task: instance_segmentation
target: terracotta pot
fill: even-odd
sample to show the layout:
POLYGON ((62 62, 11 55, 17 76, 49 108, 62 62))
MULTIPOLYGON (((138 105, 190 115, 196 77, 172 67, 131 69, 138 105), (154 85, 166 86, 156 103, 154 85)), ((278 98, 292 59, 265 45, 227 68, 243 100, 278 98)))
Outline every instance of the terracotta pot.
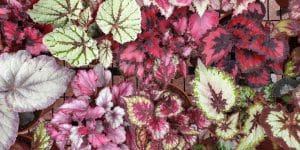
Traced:
POLYGON ((33 120, 28 123, 27 123, 24 125, 23 126, 19 125, 19 129, 18 134, 27 134, 29 130, 35 127, 38 122, 39 118, 42 116, 43 112, 44 111, 41 110, 33 112, 34 116, 33 120))

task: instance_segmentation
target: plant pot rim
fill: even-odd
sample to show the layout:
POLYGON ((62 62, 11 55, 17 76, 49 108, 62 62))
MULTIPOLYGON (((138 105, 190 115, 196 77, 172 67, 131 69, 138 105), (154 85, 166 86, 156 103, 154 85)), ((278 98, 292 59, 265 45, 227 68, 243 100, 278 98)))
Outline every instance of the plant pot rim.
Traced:
POLYGON ((176 94, 178 94, 178 95, 184 102, 183 107, 185 108, 189 108, 190 106, 194 106, 194 104, 186 93, 181 89, 177 86, 173 84, 172 85, 171 83, 167 85, 166 89, 176 94))

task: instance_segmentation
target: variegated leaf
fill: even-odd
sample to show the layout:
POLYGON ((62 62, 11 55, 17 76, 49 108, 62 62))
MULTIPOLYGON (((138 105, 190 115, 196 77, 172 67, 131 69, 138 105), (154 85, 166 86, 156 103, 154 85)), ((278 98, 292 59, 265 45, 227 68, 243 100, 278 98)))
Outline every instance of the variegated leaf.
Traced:
POLYGON ((300 141, 299 137, 300 131, 300 108, 296 109, 293 113, 286 113, 282 107, 278 106, 277 108, 273 109, 268 108, 264 109, 260 118, 260 121, 266 132, 269 138, 282 147, 286 149, 296 149, 294 150, 300 149, 300 141))
POLYGON ((102 65, 106 68, 110 66, 112 63, 113 56, 112 53, 111 46, 111 42, 108 40, 104 40, 100 43, 102 44, 99 44, 99 60, 102 65))
POLYGON ((148 124, 154 112, 154 107, 152 102, 148 99, 144 97, 136 96, 134 97, 124 98, 127 106, 127 113, 129 117, 129 119, 131 123, 140 127, 143 125, 148 124))
POLYGON ((252 149, 254 149, 259 143, 263 141, 266 136, 265 132, 262 126, 258 124, 259 122, 259 116, 261 113, 264 107, 263 106, 261 103, 256 103, 250 107, 249 108, 247 111, 247 112, 249 116, 245 122, 244 126, 242 130, 242 131, 245 135, 240 141, 237 147, 237 150, 252 149))
POLYGON ((27 12, 33 20, 33 21, 44 24, 52 24, 56 27, 60 27, 64 26, 68 24, 73 20, 77 20, 79 18, 79 14, 82 8, 83 8, 82 4, 80 0, 39 0, 33 7, 33 9, 28 11, 27 12))
POLYGON ((49 51, 56 57, 60 59, 65 60, 71 64, 75 66, 78 66, 87 65, 93 60, 97 58, 99 54, 96 41, 95 41, 89 37, 83 29, 75 26, 70 26, 68 27, 55 29, 54 31, 46 35, 43 40, 44 44, 48 47, 49 51))
POLYGON ((32 147, 33 145, 33 149, 40 150, 50 150, 52 146, 53 142, 50 138, 50 137, 47 132, 45 127, 44 123, 40 123, 36 129, 34 133, 32 147))
POLYGON ((218 126, 216 130, 215 131, 217 136, 225 140, 227 140, 231 139, 236 135, 238 134, 239 130, 237 128, 238 121, 239 117, 239 113, 236 113, 232 115, 227 119, 229 120, 225 120, 219 123, 218 122, 218 126))
POLYGON ((67 68, 61 66, 57 64, 54 58, 44 55, 33 58, 27 51, 21 50, 16 53, 12 54, 5 53, 0 56, 0 68, 1 72, 0 77, 0 97, 4 97, 4 99, 12 110, 16 112, 25 112, 38 110, 43 109, 49 106, 55 102, 59 97, 63 95, 69 83, 73 76, 74 72, 67 68))
POLYGON ((141 32, 141 13, 139 5, 137 4, 135 0, 105 0, 100 6, 97 15, 96 21, 101 30, 106 34, 112 33, 113 37, 113 39, 122 44, 131 41, 135 40, 137 38, 137 34, 141 32))
POLYGON ((195 78, 193 82, 193 92, 196 98, 196 102, 198 107, 202 110, 207 118, 212 120, 219 121, 225 119, 224 112, 228 111, 235 105, 238 94, 237 89, 231 76, 227 75, 226 73, 214 68, 206 68, 204 64, 200 60, 196 69, 195 78))

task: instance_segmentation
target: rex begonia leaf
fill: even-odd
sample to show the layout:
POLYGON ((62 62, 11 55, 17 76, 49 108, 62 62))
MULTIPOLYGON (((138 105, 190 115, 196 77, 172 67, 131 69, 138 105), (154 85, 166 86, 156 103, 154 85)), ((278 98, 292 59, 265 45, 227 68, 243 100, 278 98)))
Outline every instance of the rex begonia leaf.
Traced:
POLYGON ((54 58, 46 56, 40 56, 33 58, 28 52, 20 50, 16 53, 12 54, 5 53, 0 56, 0 69, 2 70, 0 83, 0 93, 1 97, 5 97, 4 101, 5 100, 10 108, 14 111, 19 112, 33 111, 46 108, 57 100, 65 91, 74 73, 70 70, 57 64, 54 58))
POLYGON ((222 10, 226 12, 227 12, 233 9, 234 4, 233 4, 232 0, 212 0, 214 1, 210 1, 210 7, 211 5, 212 9, 217 10, 222 10))
POLYGON ((205 11, 203 15, 201 17, 197 14, 196 13, 190 16, 189 21, 189 29, 192 36, 195 40, 196 42, 200 42, 199 41, 207 31, 218 25, 219 21, 219 17, 217 12, 216 11, 208 10, 209 11, 205 11))
POLYGON ((83 8, 82 4, 80 0, 59 0, 40 0, 34 5, 32 10, 28 10, 27 13, 28 13, 34 22, 45 24, 52 24, 56 27, 61 27, 71 23, 72 20, 76 20, 79 18, 79 14, 82 8, 83 8))
POLYGON ((71 64, 76 66, 80 66, 87 65, 93 60, 97 58, 99 54, 96 41, 90 38, 87 34, 82 28, 74 26, 67 26, 69 27, 61 28, 57 28, 52 32, 45 35, 43 41, 44 43, 52 54, 60 59, 65 60, 71 64))
POLYGON ((199 109, 200 108, 208 119, 219 121, 225 119, 224 112, 229 111, 235 104, 238 96, 238 92, 233 80, 231 76, 215 68, 206 68, 204 64, 200 60, 196 69, 195 78, 193 82, 193 92, 196 98, 196 102, 199 109))
POLYGON ((219 60, 227 55, 231 49, 233 45, 232 36, 227 30, 222 27, 217 27, 219 28, 215 28, 208 32, 208 34, 203 38, 204 46, 203 50, 201 53, 202 56, 206 65, 209 65, 219 60))
POLYGON ((113 39, 122 44, 136 39, 138 34, 141 32, 141 13, 139 5, 137 4, 135 0, 106 0, 100 5, 99 10, 97 14, 96 21, 101 30, 106 34, 112 33, 113 37, 113 39))
POLYGON ((125 114, 125 113, 124 109, 118 106, 116 107, 114 107, 114 109, 110 111, 109 111, 105 114, 105 118, 112 128, 116 128, 120 126, 122 123, 123 125, 123 117, 125 114))
POLYGON ((268 38, 265 38, 262 44, 263 45, 261 49, 259 50, 254 50, 257 51, 259 53, 263 54, 267 58, 274 61, 281 61, 285 59, 286 58, 289 51, 288 41, 284 39, 279 39, 267 37, 268 38))
POLYGON ((109 88, 107 87, 103 88, 99 93, 98 97, 96 99, 96 105, 97 105, 103 108, 107 111, 109 111, 113 105, 112 98, 113 95, 112 94, 109 88))
POLYGON ((259 143, 263 141, 266 136, 265 132, 262 126, 260 125, 259 124, 259 117, 264 107, 263 106, 261 103, 255 103, 254 105, 250 106, 247 112, 249 116, 246 120, 243 128, 242 131, 245 135, 240 141, 237 147, 238 150, 251 149, 255 148, 259 143))
POLYGON ((73 79, 71 83, 71 85, 73 92, 75 96, 89 96, 93 95, 96 90, 98 86, 97 84, 99 79, 99 78, 95 72, 94 70, 79 70, 73 79))
POLYGON ((4 150, 8 150, 11 145, 15 142, 18 132, 19 118, 18 113, 12 111, 7 105, 5 101, 3 96, 1 94, 0 107, 0 114, 1 118, 0 129, 1 134, 0 139, 0 149, 4 150))
POLYGON ((193 0, 169 0, 169 4, 170 3, 175 6, 181 6, 179 7, 186 6, 187 6, 191 4, 193 0))
POLYGON ((50 138, 50 137, 47 132, 45 126, 45 124, 44 123, 40 123, 36 129, 34 133, 32 147, 33 149, 42 150, 50 150, 52 146, 53 142, 50 138))
POLYGON ((289 15, 291 19, 296 19, 294 20, 300 19, 300 2, 297 0, 290 0, 289 3, 289 8, 290 12, 289 10, 289 15))
POLYGON ((249 85, 253 87, 258 87, 266 85, 270 82, 270 74, 266 69, 262 68, 263 69, 259 69, 252 72, 250 72, 246 74, 245 73, 246 79, 246 80, 248 84, 249 85))
POLYGON ((125 100, 127 107, 127 113, 129 117, 130 122, 135 125, 139 126, 139 127, 143 125, 148 124, 150 119, 152 118, 154 109, 153 103, 148 99, 144 97, 137 96, 133 97, 125 98, 125 100))
POLYGON ((261 116, 260 117, 260 122, 269 138, 279 145, 283 148, 286 149, 295 149, 295 150, 300 148, 300 141, 299 137, 300 129, 300 112, 299 108, 297 108, 291 113, 286 113, 282 107, 278 106, 277 108, 273 109, 268 108, 264 109, 261 116))
POLYGON ((210 4, 210 0, 193 0, 193 5, 196 9, 197 12, 200 17, 202 17, 205 12, 206 11, 209 4, 210 4))
POLYGON ((217 136, 225 140, 227 140, 231 139, 236 135, 237 135, 239 131, 237 127, 239 118, 239 113, 236 113, 229 116, 230 117, 226 120, 221 121, 223 122, 218 123, 218 127, 216 128, 216 132, 215 130, 217 136))
POLYGON ((275 26, 276 28, 279 32, 283 32, 287 34, 289 36, 298 36, 296 35, 300 34, 300 20, 285 19, 287 20, 282 20, 275 26))
POLYGON ((113 143, 119 144, 123 143, 126 139, 126 132, 124 127, 122 126, 120 126, 114 129, 110 128, 106 130, 107 136, 110 140, 112 140, 113 143))
POLYGON ((173 12, 174 8, 174 4, 173 6, 168 0, 145 0, 143 1, 148 1, 147 4, 151 4, 152 3, 157 7, 159 8, 161 14, 167 18, 171 16, 173 12))
POLYGON ((176 96, 174 95, 175 96, 170 96, 166 97, 166 99, 161 103, 157 106, 155 110, 156 116, 163 117, 168 117, 175 116, 181 112, 183 110, 182 105, 182 100, 176 96))
POLYGON ((156 140, 163 139, 168 132, 169 132, 170 126, 166 119, 167 118, 152 117, 154 118, 150 119, 148 126, 148 129, 151 134, 153 139, 156 140))
POLYGON ((106 68, 108 68, 112 63, 113 56, 111 48, 112 45, 110 41, 108 40, 104 40, 98 45, 99 47, 99 60, 102 65, 106 68))
POLYGON ((88 140, 91 144, 93 147, 98 148, 99 148, 104 145, 108 143, 109 143, 110 139, 104 134, 100 133, 96 131, 88 135, 88 140))
POLYGON ((235 78, 237 76, 238 72, 238 66, 236 61, 235 60, 223 59, 221 60, 217 63, 217 67, 222 70, 230 74, 235 78))
POLYGON ((163 147, 164 149, 168 149, 168 150, 176 148, 179 143, 179 136, 175 133, 170 133, 166 135, 162 142, 163 147))
POLYGON ((233 0, 234 8, 233 15, 237 15, 240 14, 245 10, 247 10, 249 4, 253 2, 255 2, 255 0, 233 0))
POLYGON ((235 51, 235 56, 238 63, 239 67, 243 73, 254 71, 252 70, 260 68, 265 65, 265 57, 254 52, 244 49, 238 49, 238 47, 235 51))

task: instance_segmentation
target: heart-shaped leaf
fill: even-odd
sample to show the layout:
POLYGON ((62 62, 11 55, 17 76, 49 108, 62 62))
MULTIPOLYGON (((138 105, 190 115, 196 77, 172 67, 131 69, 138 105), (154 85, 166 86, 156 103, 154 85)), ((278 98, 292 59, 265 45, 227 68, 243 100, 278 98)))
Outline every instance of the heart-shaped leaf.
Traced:
POLYGON ((54 31, 46 35, 43 40, 44 43, 48 48, 52 54, 60 59, 65 60, 71 64, 77 66, 88 65, 90 62, 98 57, 98 50, 96 41, 92 40, 86 33, 83 29, 75 26, 70 26, 68 27, 55 29, 54 31))
POLYGON ((168 132, 169 132, 170 126, 166 119, 166 118, 152 117, 154 118, 150 119, 148 126, 149 124, 148 130, 149 130, 151 134, 153 139, 157 140, 159 139, 163 139, 168 132))
POLYGON ((143 97, 137 96, 133 97, 125 98, 125 100, 127 107, 127 113, 129 117, 130 122, 135 125, 139 126, 139 127, 143 125, 148 124, 150 119, 152 118, 154 109, 153 103, 148 99, 143 97))
POLYGON ((112 53, 111 46, 111 42, 108 40, 103 40, 99 45, 99 60, 100 62, 105 68, 109 67, 112 63, 113 56, 112 53))
POLYGON ((258 124, 259 122, 259 117, 263 109, 263 105, 260 103, 256 103, 250 107, 249 108, 247 111, 247 112, 249 116, 245 122, 244 126, 242 130, 242 131, 245 135, 240 141, 237 147, 238 150, 251 149, 255 148, 261 141, 263 141, 266 135, 264 130, 263 127, 258 124))
POLYGON ((224 112, 228 111, 235 105, 238 94, 237 89, 232 78, 225 73, 215 68, 206 68, 204 64, 199 60, 198 66, 197 66, 195 74, 195 78, 193 84, 193 92, 196 98, 196 102, 198 107, 202 110, 207 118, 213 120, 219 121, 225 118, 224 112))
POLYGON ((237 128, 238 121, 239 117, 239 113, 237 113, 232 115, 227 119, 229 120, 225 120, 219 123, 218 122, 218 127, 216 128, 216 132, 215 130, 217 136, 225 140, 227 140, 232 139, 237 133, 238 135, 239 130, 237 128))
POLYGON ((79 17, 80 12, 83 7, 81 1, 79 0, 39 0, 33 7, 33 9, 26 12, 29 14, 33 21, 44 24, 52 24, 56 27, 60 27, 64 26, 69 23, 73 20, 77 20, 79 17))
POLYGON ((0 96, 4 98, 10 108, 17 112, 22 112, 33 111, 46 108, 53 103, 64 93, 67 88, 68 84, 72 78, 74 73, 70 70, 64 67, 59 66, 56 62, 54 58, 46 56, 40 56, 33 58, 28 52, 24 51, 19 51, 14 54, 9 54, 5 53, 0 56, 0 67, 1 71, 0 78, 0 96))
POLYGON ((210 3, 210 1, 208 0, 193 0, 193 5, 196 9, 197 12, 200 17, 202 17, 202 16, 207 9, 207 8, 210 3))
POLYGON ((300 108, 296 109, 293 113, 286 113, 283 108, 279 105, 277 108, 273 109, 268 108, 264 109, 261 116, 260 117, 260 122, 261 124, 264 128, 268 137, 272 140, 277 144, 286 149, 295 149, 295 150, 300 148, 300 141, 299 136, 300 128, 300 108))
POLYGON ((0 149, 3 150, 9 149, 9 148, 15 141, 17 136, 18 130, 19 120, 18 113, 14 112, 10 109, 7 106, 5 101, 4 100, 4 96, 3 98, 1 94, 0 107, 0 115, 1 119, 0 126, 0 134, 1 132, 0 141, 0 149))
POLYGON ((141 13, 140 8, 136 2, 135 0, 105 0, 100 6, 97 15, 96 21, 101 30, 106 34, 112 33, 113 35, 113 39, 122 44, 131 41, 135 40, 137 38, 137 34, 141 32, 141 13))

